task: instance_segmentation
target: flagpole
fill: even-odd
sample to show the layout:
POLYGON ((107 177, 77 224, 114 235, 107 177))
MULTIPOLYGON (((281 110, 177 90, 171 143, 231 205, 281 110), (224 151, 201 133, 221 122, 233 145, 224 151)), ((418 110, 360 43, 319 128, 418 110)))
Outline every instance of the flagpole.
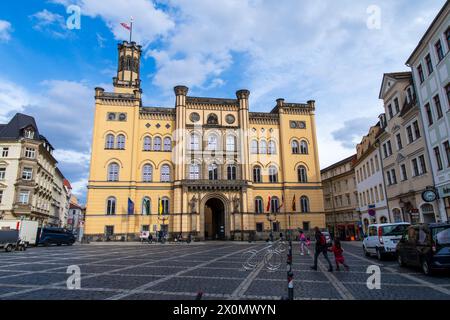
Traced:
POLYGON ((132 42, 132 38, 133 26, 133 19, 131 16, 130 29, 130 43, 132 42))

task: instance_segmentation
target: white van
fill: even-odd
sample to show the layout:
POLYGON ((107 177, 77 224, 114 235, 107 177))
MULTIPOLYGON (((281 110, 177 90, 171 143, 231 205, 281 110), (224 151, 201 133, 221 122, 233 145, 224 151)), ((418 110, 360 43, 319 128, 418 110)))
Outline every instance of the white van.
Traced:
POLYGON ((22 220, 0 220, 0 230, 19 230, 19 238, 21 242, 28 246, 29 245, 35 245, 36 243, 38 228, 38 221, 22 220))
POLYGON ((395 255, 397 245, 401 238, 404 232, 410 224, 403 222, 401 223, 397 223, 375 224, 369 225, 367 234, 365 236, 363 242, 363 251, 366 256, 370 256, 371 254, 375 254, 380 261, 387 255, 395 255))

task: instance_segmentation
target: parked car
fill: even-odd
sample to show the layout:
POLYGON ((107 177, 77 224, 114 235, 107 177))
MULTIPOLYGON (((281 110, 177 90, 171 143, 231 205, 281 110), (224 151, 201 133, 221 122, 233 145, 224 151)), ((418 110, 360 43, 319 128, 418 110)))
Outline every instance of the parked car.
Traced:
POLYGON ((410 226, 404 233, 397 247, 397 259, 400 266, 404 266, 408 265, 421 267, 423 272, 427 275, 438 269, 445 269, 450 270, 450 223, 432 223, 428 224, 422 224, 410 226))
POLYGON ((10 252, 14 250, 18 250, 22 251, 26 250, 26 244, 20 240, 19 231, 20 230, 12 229, 3 229, 1 230, 0 231, 0 248, 3 248, 6 252, 10 252))
POLYGON ((39 238, 37 243, 46 246, 53 244, 55 244, 59 246, 63 244, 72 245, 76 240, 74 234, 70 231, 63 228, 48 227, 44 227, 43 229, 38 231, 39 238))
POLYGON ((22 243, 26 246, 35 245, 38 232, 38 221, 24 220, 0 220, 0 230, 17 230, 19 233, 19 238, 22 243))
POLYGON ((404 232, 411 224, 403 222, 401 223, 373 224, 368 226, 368 231, 364 238, 363 243, 363 250, 365 255, 369 257, 373 254, 375 254, 379 260, 383 260, 387 255, 395 256, 397 245, 402 237, 404 232))

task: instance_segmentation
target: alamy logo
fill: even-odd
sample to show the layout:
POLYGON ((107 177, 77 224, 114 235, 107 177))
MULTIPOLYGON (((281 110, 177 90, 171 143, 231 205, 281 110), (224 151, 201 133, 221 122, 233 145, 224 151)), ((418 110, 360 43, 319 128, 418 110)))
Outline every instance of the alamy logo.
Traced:
POLYGON ((381 289, 381 270, 379 266, 375 265, 371 265, 367 268, 366 273, 370 275, 366 282, 367 288, 370 290, 379 289, 377 290, 381 289))
POLYGON ((381 29, 381 9, 379 6, 375 5, 371 5, 367 8, 366 12, 369 16, 366 22, 367 28, 371 30, 376 29, 378 30, 381 29))
POLYGON ((72 290, 76 290, 81 289, 81 271, 79 266, 75 265, 70 265, 72 266, 68 266, 66 273, 71 274, 66 281, 67 289, 72 290))
POLYGON ((81 29, 81 9, 79 6, 75 5, 71 5, 67 7, 66 13, 70 15, 67 19, 66 21, 66 25, 69 30, 72 30, 77 29, 77 30, 81 29))

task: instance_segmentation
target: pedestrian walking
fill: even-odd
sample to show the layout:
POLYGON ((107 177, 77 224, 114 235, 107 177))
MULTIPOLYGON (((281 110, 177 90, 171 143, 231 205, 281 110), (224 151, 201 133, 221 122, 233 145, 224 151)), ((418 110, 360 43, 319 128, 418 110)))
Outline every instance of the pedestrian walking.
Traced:
POLYGON ((300 255, 304 256, 305 250, 309 256, 310 254, 310 252, 308 247, 307 246, 307 239, 303 231, 301 229, 300 231, 299 237, 300 247, 300 255))
POLYGON ((315 242, 316 240, 315 246, 314 261, 314 265, 310 268, 317 271, 318 258, 320 254, 322 254, 329 265, 329 267, 328 271, 331 272, 334 270, 327 254, 327 247, 326 240, 325 236, 321 233, 318 227, 315 227, 315 242))
POLYGON ((150 231, 148 237, 148 242, 151 243, 153 242, 153 236, 150 231))
POLYGON ((332 252, 333 252, 335 257, 336 269, 338 272, 340 269, 339 264, 342 264, 347 272, 349 270, 349 266, 346 264, 345 263, 345 259, 343 253, 344 251, 342 247, 339 239, 335 239, 334 242, 333 246, 328 250, 332 252))

